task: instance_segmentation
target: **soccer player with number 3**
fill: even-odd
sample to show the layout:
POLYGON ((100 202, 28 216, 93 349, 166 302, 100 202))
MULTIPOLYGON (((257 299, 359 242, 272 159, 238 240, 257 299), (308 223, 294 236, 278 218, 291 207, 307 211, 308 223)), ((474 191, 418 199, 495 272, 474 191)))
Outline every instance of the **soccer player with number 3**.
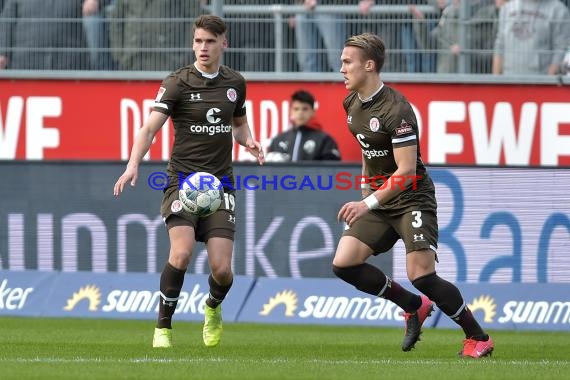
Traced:
POLYGON ((168 231, 171 246, 168 261, 165 265, 160 278, 160 300, 157 325, 154 332, 153 347, 167 348, 172 346, 172 319, 183 284, 185 274, 196 241, 205 242, 211 273, 209 277, 209 295, 205 303, 205 320, 203 328, 203 341, 206 346, 211 347, 218 345, 222 334, 222 321, 221 304, 231 287, 233 280, 231 265, 235 227, 235 214, 234 181, 232 163, 233 138, 244 147, 263 165, 264 157, 261 145, 252 138, 246 114, 246 83, 241 74, 221 64, 222 53, 227 46, 226 25, 222 19, 213 15, 204 15, 195 20, 193 28, 193 50, 196 58, 193 64, 178 69, 164 79, 156 97, 153 110, 136 137, 126 169, 114 185, 114 195, 119 196, 128 181, 134 187, 138 173, 138 166, 149 149, 153 139, 168 118, 172 118, 175 131, 175 139, 167 170, 170 185, 165 189, 161 209, 168 231), (215 213, 206 217, 193 216, 184 212, 179 196, 179 173, 186 175, 197 172, 208 172, 219 178, 231 178, 231 188, 224 188, 225 201, 215 213))
POLYGON ((406 326, 402 347, 403 351, 410 351, 420 338, 422 324, 432 312, 434 303, 463 329, 465 336, 460 356, 478 358, 490 355, 495 347, 489 335, 485 333, 465 303, 458 287, 436 275, 438 233, 437 208, 434 185, 421 159, 416 118, 411 106, 402 94, 382 82, 380 73, 385 57, 385 46, 380 37, 367 33, 347 38, 341 57, 345 87, 350 91, 343 103, 347 116, 347 126, 362 148, 362 172, 365 178, 387 178, 388 184, 384 185, 380 182, 363 185, 363 200, 347 203, 341 207, 337 218, 346 222, 347 227, 339 242, 333 262, 333 271, 340 278, 363 292, 390 300, 403 309, 406 326), (389 251, 400 238, 405 244, 407 276, 415 288, 425 295, 420 296, 407 290, 384 274, 380 269, 365 262, 370 256, 389 251), (413 178, 417 178, 417 186, 412 186, 413 178))

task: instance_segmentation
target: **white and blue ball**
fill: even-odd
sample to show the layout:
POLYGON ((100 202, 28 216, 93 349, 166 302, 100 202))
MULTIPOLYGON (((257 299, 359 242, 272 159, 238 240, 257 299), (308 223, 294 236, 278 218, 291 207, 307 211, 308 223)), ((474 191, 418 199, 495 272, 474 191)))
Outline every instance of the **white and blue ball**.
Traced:
POLYGON ((211 174, 206 172, 197 172, 186 177, 181 185, 179 192, 179 198, 185 211, 193 215, 204 217, 212 214, 218 210, 224 199, 224 194, 223 187, 218 178, 211 174))

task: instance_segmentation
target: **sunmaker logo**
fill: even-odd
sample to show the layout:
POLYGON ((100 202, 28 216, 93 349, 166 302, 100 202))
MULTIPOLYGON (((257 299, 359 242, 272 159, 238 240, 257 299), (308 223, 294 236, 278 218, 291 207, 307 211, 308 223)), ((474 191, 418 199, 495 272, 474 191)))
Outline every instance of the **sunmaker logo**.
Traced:
POLYGON ((570 327, 570 301, 521 301, 509 300, 503 305, 502 314, 497 321, 502 324, 512 323, 525 324, 536 324, 540 325, 549 324, 563 324, 570 327))
MULTIPOLYGON (((78 310, 82 300, 88 300, 88 312, 116 313, 156 313, 161 299, 160 291, 138 290, 113 289, 105 294, 101 292, 100 288, 94 285, 87 285, 82 287, 69 298, 66 305, 63 309, 67 311, 78 310)), ((204 304, 208 296, 208 291, 201 291, 200 285, 196 284, 189 292, 181 291, 175 313, 196 314, 204 314, 204 304)))
POLYGON ((570 325, 570 301, 523 300, 515 300, 508 298, 501 302, 497 303, 495 299, 488 295, 481 295, 473 300, 468 306, 473 312, 484 311, 484 323, 513 324, 535 324, 539 325, 550 324, 563 324, 570 325))
POLYGON ((23 309, 29 296, 34 290, 32 287, 28 288, 14 287, 12 288, 8 286, 8 279, 5 279, 0 282, 0 311, 5 310, 18 310, 23 309))
POLYGON ((365 320, 376 321, 380 320, 389 321, 393 320, 398 321, 403 321, 402 310, 393 303, 382 298, 364 297, 324 296, 310 295, 301 300, 296 293, 290 290, 284 290, 277 293, 268 300, 263 306, 259 314, 263 316, 267 316, 280 310, 280 305, 284 305, 284 315, 288 317, 295 317, 303 319, 336 320, 365 320), (298 309, 297 305, 298 303, 302 303, 298 309))

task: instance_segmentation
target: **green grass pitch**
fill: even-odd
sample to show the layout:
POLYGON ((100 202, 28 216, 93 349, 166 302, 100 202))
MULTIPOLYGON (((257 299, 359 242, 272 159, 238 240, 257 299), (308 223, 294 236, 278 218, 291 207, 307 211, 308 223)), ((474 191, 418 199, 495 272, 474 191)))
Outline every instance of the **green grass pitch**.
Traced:
POLYGON ((200 379, 343 379, 425 379, 430 380, 467 379, 564 379, 570 372, 570 332, 491 331, 496 347, 493 357, 480 360, 459 359, 456 355, 461 346, 462 334, 459 330, 425 329, 421 340, 412 352, 401 352, 400 345, 403 329, 341 326, 285 325, 225 323, 222 343, 216 348, 204 348, 201 338, 201 323, 174 323, 174 349, 151 349, 154 321, 142 321, 1 317, 0 322, 0 379, 200 379))

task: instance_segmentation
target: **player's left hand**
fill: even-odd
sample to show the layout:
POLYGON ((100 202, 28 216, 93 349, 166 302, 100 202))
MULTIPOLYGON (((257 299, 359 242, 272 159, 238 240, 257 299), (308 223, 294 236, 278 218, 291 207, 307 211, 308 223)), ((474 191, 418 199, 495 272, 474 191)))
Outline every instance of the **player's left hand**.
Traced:
POLYGON ((340 210, 337 217, 337 221, 344 221, 350 226, 357 220, 364 215, 369 211, 368 206, 362 201, 357 201, 355 202, 349 202, 343 205, 340 210))
POLYGON ((246 146, 245 147, 247 151, 255 157, 256 157, 260 165, 261 165, 265 162, 265 158, 264 153, 262 147, 260 143, 254 140, 250 139, 249 138, 246 142, 246 146))

